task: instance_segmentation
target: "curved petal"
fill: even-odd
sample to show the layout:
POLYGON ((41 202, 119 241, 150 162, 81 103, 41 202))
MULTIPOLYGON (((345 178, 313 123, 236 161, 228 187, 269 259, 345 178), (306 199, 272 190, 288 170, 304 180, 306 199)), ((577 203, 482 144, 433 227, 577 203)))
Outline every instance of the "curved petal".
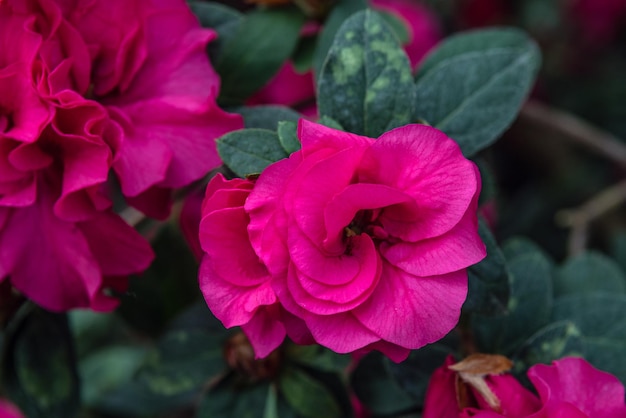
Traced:
POLYGON ((253 347, 256 359, 266 357, 277 348, 281 345, 286 335, 286 331, 284 325, 278 321, 279 309, 278 305, 270 305, 270 306, 259 308, 255 314, 248 323, 242 325, 241 327, 253 347))
POLYGON ((348 148, 356 148, 363 150, 373 143, 374 139, 347 132, 334 129, 301 118, 298 125, 298 137, 302 143, 302 153, 306 156, 321 149, 332 149, 339 151, 348 148))

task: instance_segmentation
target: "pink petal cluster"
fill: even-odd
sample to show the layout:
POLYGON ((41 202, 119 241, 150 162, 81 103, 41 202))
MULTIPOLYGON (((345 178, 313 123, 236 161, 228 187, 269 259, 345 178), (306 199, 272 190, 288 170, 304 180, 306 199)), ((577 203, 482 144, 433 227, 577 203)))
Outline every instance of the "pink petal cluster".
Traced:
POLYGON ((242 325, 259 357, 279 346, 286 334, 298 341, 309 338, 339 353, 377 349, 396 361, 406 358, 409 352, 441 338, 456 325, 467 291, 466 268, 485 257, 485 248, 478 235, 476 212, 480 183, 477 167, 463 157, 457 144, 440 131, 424 125, 408 125, 386 133, 376 140, 328 128, 302 119, 297 130, 303 149, 265 168, 257 180, 225 180, 219 175, 209 183, 201 212, 200 241, 205 252, 200 273, 201 289, 211 310, 228 327, 242 325))
POLYGON ((555 361, 550 365, 538 364, 530 368, 528 376, 539 396, 523 387, 511 374, 486 376, 486 383, 500 402, 501 411, 494 411, 477 391, 471 388, 471 405, 462 409, 458 406, 456 392, 457 388, 456 373, 447 368, 455 361, 450 357, 432 376, 427 390, 423 414, 423 418, 496 418, 501 417, 524 418, 626 418, 625 390, 620 381, 613 375, 596 369, 583 359, 570 357, 555 361))
MULTIPOLYGON (((413 67, 417 65, 428 51, 442 38, 441 31, 436 18, 426 6, 414 0, 372 0, 371 4, 374 9, 388 12, 403 22, 409 34, 409 41, 404 47, 413 67)), ((306 116, 316 116, 317 110, 313 103, 315 92, 314 79, 312 71, 298 73, 292 62, 287 62, 271 80, 248 101, 248 105, 267 104, 276 104, 296 107, 306 116)), ((303 31, 302 36, 310 36, 316 33, 319 28, 309 25, 303 31)))
POLYGON ((154 256, 147 241, 112 211, 107 182, 112 169, 116 174, 124 194, 139 207, 156 216, 167 215, 170 189, 189 183, 219 164, 213 139, 225 132, 242 126, 241 120, 216 108, 215 101, 219 82, 206 57, 205 46, 214 33, 202 30, 183 0, 144 0, 120 1, 82 0, 3 0, 0 4, 0 204, 0 280, 9 279, 14 287, 45 308, 58 311, 77 307, 110 310, 118 303, 106 289, 124 290, 125 276, 145 270, 154 256))

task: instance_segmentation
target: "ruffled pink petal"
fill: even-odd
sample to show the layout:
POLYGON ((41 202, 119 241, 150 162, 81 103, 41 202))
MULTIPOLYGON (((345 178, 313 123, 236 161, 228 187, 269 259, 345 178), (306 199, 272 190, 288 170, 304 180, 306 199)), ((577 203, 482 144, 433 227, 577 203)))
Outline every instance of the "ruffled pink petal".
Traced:
POLYGON ((356 148, 364 149, 373 143, 374 139, 347 132, 336 130, 301 118, 298 125, 298 137, 302 143, 302 152, 306 157, 311 153, 321 150, 330 149, 338 151, 348 148, 355 148, 354 152, 357 152, 356 148))
POLYGON ((443 338, 458 322, 462 305, 467 295, 467 275, 464 270, 453 272, 445 275, 429 277, 417 277, 409 274, 388 264, 383 264, 383 271, 378 285, 369 299, 353 311, 355 317, 366 327, 386 341, 411 349, 416 349, 443 338))
POLYGON ((326 347, 338 353, 349 353, 363 348, 371 344, 380 340, 380 337, 366 328, 355 318, 351 312, 346 312, 325 316, 320 316, 312 314, 306 315, 304 319, 313 337, 317 343, 326 347))
POLYGON ((241 287, 257 286, 269 280, 269 276, 266 267, 262 264, 250 245, 247 234, 246 226, 248 222, 248 216, 242 207, 234 207, 208 213, 202 219, 200 225, 200 241, 203 249, 212 261, 211 265, 216 274, 224 280, 241 287))
POLYGON ((256 358, 263 358, 267 356, 281 345, 286 335, 286 330, 282 323, 278 321, 279 311, 280 309, 278 305, 273 305, 260 308, 248 323, 242 325, 241 327, 253 347, 256 358))
POLYGON ((399 363, 407 359, 411 351, 411 350, 386 341, 381 340, 364 347, 361 351, 365 353, 375 350, 380 352, 396 363, 399 363))
POLYGON ((480 178, 474 163, 464 158, 457 144, 440 131, 425 125, 407 125, 385 133, 365 152, 359 172, 359 182, 383 184, 400 190, 413 197, 418 204, 418 213, 406 220, 406 212, 402 210, 398 214, 389 209, 381 220, 386 230, 392 235, 411 242, 438 236, 452 229, 469 209, 470 204, 480 191, 480 178))
POLYGON ((529 370, 528 375, 538 392, 542 402, 548 410, 559 404, 571 404, 589 417, 596 417, 617 418, 626 416, 626 405, 624 401, 624 385, 614 376, 595 368, 583 359, 570 357, 555 361, 550 365, 537 364, 529 370))
POLYGON ((383 242, 380 247, 381 255, 391 264, 417 276, 428 276, 444 274, 466 268, 482 260, 486 255, 486 249, 477 231, 477 220, 476 213, 477 195, 470 207, 456 226, 446 233, 437 237, 417 242, 402 242, 394 244, 383 242))
POLYGON ((249 322, 261 307, 274 304, 276 300, 276 296, 268 281, 257 286, 246 287, 235 284, 222 278, 213 268, 213 260, 205 255, 200 266, 199 278, 200 288, 210 309, 217 318, 228 328, 245 324, 249 322))

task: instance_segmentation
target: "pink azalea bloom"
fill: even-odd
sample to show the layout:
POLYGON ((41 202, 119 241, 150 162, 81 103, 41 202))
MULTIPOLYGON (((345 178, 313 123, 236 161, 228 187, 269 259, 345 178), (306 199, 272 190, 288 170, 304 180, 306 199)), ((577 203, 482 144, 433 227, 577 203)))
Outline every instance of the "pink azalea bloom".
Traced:
POLYGON ((171 190, 188 184, 204 176, 207 172, 221 164, 215 145, 215 139, 229 131, 243 128, 243 120, 239 115, 229 114, 220 109, 215 102, 219 88, 219 80, 206 55, 206 44, 217 36, 214 31, 202 29, 184 0, 129 0, 95 1, 77 0, 78 5, 68 10, 67 14, 86 43, 93 63, 93 95, 97 101, 104 105, 120 135, 108 144, 113 148, 113 168, 119 179, 123 193, 133 205, 152 217, 165 218, 169 212, 169 198, 171 190))
POLYGON ((102 190, 112 162, 112 155, 109 144, 119 140, 119 133, 110 125, 107 110, 98 103, 84 98, 89 88, 91 65, 88 47, 76 30, 65 18, 62 9, 52 0, 4 0, 0 5, 0 96, 0 280, 9 279, 14 287, 45 308, 57 311, 78 307, 89 307, 99 310, 111 310, 117 303, 105 289, 123 289, 125 275, 142 271, 151 263, 153 255, 148 242, 110 210, 111 203, 102 190))
POLYGON ((626 416, 626 405, 624 401, 624 387, 618 379, 608 373, 596 369, 583 359, 570 357, 555 361, 550 365, 537 364, 528 371, 528 376, 538 392, 538 396, 526 389, 510 374, 485 376, 485 381, 499 402, 501 407, 498 411, 494 410, 477 390, 469 387, 469 398, 463 408, 458 405, 456 373, 448 368, 454 361, 450 356, 443 366, 436 370, 431 379, 427 390, 423 414, 423 418, 495 418, 502 417, 525 418, 617 418, 626 416))
MULTIPOLYGON (((372 0, 372 5, 374 9, 390 13, 402 21, 405 25, 409 34, 409 43, 403 46, 414 68, 432 47, 439 42, 442 36, 437 20, 427 7, 414 0, 372 0)), ((304 115, 310 117, 317 117, 317 108, 311 104, 314 100, 315 92, 314 80, 312 70, 304 73, 298 73, 292 63, 288 61, 266 85, 248 100, 247 104, 251 105, 266 104, 275 104, 295 107, 304 115)), ((305 31, 306 36, 316 32, 309 27, 305 31)))
MULTIPOLYGON (((385 133, 377 140, 331 129, 302 119, 298 127, 303 149, 266 168, 254 185, 246 182, 246 192, 237 191, 237 209, 219 213, 229 219, 211 223, 216 230, 200 232, 203 249, 229 268, 219 275, 206 270, 201 275, 205 297, 213 312, 228 311, 230 315, 248 315, 250 308, 277 303, 301 321, 283 322, 288 334, 311 335, 316 342, 340 353, 377 349, 397 361, 404 359, 410 351, 440 339, 456 325, 467 291, 466 268, 485 257, 485 248, 477 233, 476 208, 481 183, 476 166, 463 157, 457 144, 438 130, 422 125, 408 125, 385 133), (228 273, 228 299, 217 300, 212 295, 228 273), (244 309, 223 306, 245 300, 254 302, 244 309)), ((205 202, 203 224, 209 215, 217 216, 205 202)), ((226 321, 215 313, 228 326, 236 325, 234 321, 226 321)))
POLYGON ((22 418, 24 417, 20 410, 16 406, 9 402, 3 399, 0 399, 0 418, 22 418))

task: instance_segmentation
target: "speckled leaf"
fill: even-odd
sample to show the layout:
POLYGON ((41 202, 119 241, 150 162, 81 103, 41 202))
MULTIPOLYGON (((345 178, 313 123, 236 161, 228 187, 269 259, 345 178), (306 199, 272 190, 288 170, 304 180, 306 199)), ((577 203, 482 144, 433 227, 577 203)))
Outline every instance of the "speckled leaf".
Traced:
POLYGON ((572 322, 566 321, 560 321, 548 325, 542 328, 529 338, 520 346, 512 357, 514 364, 514 371, 517 376, 525 376, 527 370, 533 365, 538 363, 549 364, 554 360, 567 356, 584 356, 585 352, 585 348, 582 336, 580 331, 572 322))
POLYGON ((69 329, 67 317, 63 314, 55 314, 26 303, 21 309, 8 326, 3 343, 2 364, 2 383, 8 397, 17 404, 29 418, 71 418, 77 416, 80 400, 80 389, 72 337, 69 329))
POLYGON ((287 121, 280 121, 278 125, 277 133, 281 144, 286 153, 289 154, 299 150, 301 147, 300 141, 297 136, 297 125, 295 122, 287 121))
POLYGON ((540 52, 535 43, 523 32, 516 29, 490 29, 457 34, 448 38, 421 64, 416 77, 415 119, 424 120, 431 125, 442 130, 459 143, 464 154, 469 157, 494 142, 514 120, 533 83, 540 64, 540 52))
POLYGON ((569 260, 559 269, 555 278, 555 295, 560 296, 568 294, 586 294, 597 291, 602 291, 617 294, 622 294, 626 293, 626 278, 617 263, 608 257, 596 252, 588 252, 580 255, 574 258, 569 260))
POLYGON ((241 103, 253 93, 265 84, 279 69, 295 49, 301 28, 305 22, 305 15, 294 7, 260 9, 246 14, 231 36, 224 44, 215 67, 221 78, 221 86, 219 99, 221 104, 236 104, 241 103))
POLYGON ((314 418, 322 416, 330 418, 342 416, 341 408, 332 393, 320 382, 313 378, 302 370, 292 367, 283 371, 279 379, 279 388, 281 393, 289 404, 300 416, 308 418, 314 418))
POLYGON ((486 352, 493 352, 508 355, 512 354, 521 343, 549 322, 552 305, 552 290, 551 267, 548 261, 539 253, 530 253, 515 257, 508 264, 511 275, 511 291, 506 314, 493 317, 475 316, 472 322, 476 340, 480 350, 486 352))
POLYGON ((375 138, 393 128, 409 123, 411 119, 413 98, 413 86, 409 61, 390 28, 376 12, 365 10, 350 17, 341 27, 336 36, 318 80, 318 106, 320 115, 331 117, 341 124, 347 131, 375 138))
POLYGON ((297 112, 285 106, 267 105, 261 105, 263 106, 240 107, 233 109, 235 112, 240 114, 244 119, 245 128, 256 128, 272 130, 276 130, 279 122, 282 121, 288 121, 297 122, 302 116, 297 112))
POLYGON ((503 254, 487 225, 483 220, 480 220, 479 227, 479 233, 487 249, 487 257, 477 264, 468 268, 468 296, 463 307, 464 311, 478 312, 487 315, 491 315, 500 314, 505 312, 509 294, 509 274, 503 254))
POLYGON ((355 13, 365 9, 367 6, 367 0, 338 0, 324 23, 323 28, 318 39, 317 45, 313 60, 313 67, 317 78, 321 72, 322 67, 326 60, 329 49, 330 49, 337 32, 346 19, 355 13))
POLYGON ((241 177, 260 173, 269 165, 288 156, 282 145, 276 132, 263 129, 243 129, 226 134, 217 140, 217 147, 219 154, 225 165, 229 167, 234 173, 241 177))
POLYGON ((387 359, 381 354, 377 352, 372 352, 360 360, 357 367, 351 376, 351 385, 360 402, 364 405, 367 410, 376 415, 392 415, 418 407, 419 400, 410 395, 392 375, 388 367, 387 359))

